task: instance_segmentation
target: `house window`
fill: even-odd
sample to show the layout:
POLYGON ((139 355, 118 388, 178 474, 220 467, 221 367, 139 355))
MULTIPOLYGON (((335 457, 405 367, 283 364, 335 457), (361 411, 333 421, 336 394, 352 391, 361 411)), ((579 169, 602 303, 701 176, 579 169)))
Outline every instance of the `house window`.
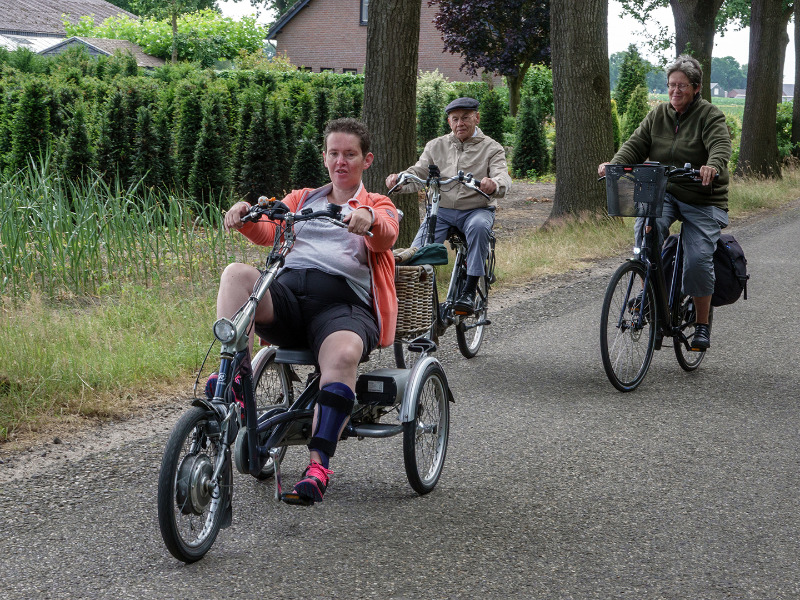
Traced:
POLYGON ((321 74, 323 72, 335 72, 335 68, 327 67, 321 67, 320 70, 321 74))
POLYGON ((360 0, 360 25, 367 25, 368 6, 369 0, 360 0))
POLYGON ((357 74, 357 69, 353 68, 343 68, 343 73, 357 74))

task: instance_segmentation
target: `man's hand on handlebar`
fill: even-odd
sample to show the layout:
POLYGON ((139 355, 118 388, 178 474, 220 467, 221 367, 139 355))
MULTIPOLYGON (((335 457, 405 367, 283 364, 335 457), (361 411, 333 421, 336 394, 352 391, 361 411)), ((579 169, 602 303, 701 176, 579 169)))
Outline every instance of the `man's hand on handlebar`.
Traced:
POLYGON ((343 218, 342 221, 348 225, 348 231, 354 234, 364 236, 368 234, 369 230, 373 223, 374 217, 369 209, 362 207, 352 212, 343 218))
POLYGON ((398 180, 398 174, 391 174, 389 175, 388 175, 385 181, 386 187, 390 189, 391 188, 395 186, 398 180))
POLYGON ((498 186, 495 181, 488 177, 484 177, 479 184, 480 189, 486 194, 490 196, 496 191, 498 186))
POLYGON ((241 218, 249 212, 251 207, 249 203, 241 201, 233 205, 226 213, 224 217, 224 228, 227 232, 233 229, 239 230, 244 224, 241 218))

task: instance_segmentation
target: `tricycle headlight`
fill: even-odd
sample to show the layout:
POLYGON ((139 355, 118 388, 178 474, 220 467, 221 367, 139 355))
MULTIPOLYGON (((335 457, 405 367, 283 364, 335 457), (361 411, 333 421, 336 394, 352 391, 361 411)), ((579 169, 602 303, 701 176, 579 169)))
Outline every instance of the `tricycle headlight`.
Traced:
POLYGON ((223 318, 218 320, 214 323, 213 330, 214 335, 221 343, 226 344, 233 342, 236 337, 236 329, 232 322, 227 319, 223 318))

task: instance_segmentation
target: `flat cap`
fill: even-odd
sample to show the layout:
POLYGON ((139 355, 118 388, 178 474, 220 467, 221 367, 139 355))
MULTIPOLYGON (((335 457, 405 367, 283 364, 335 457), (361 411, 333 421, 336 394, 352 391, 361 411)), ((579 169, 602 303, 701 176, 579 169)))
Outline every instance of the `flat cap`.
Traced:
POLYGON ((472 110, 477 111, 479 106, 478 100, 468 97, 461 97, 450 102, 445 108, 445 113, 448 114, 452 111, 458 109, 468 110, 472 110))

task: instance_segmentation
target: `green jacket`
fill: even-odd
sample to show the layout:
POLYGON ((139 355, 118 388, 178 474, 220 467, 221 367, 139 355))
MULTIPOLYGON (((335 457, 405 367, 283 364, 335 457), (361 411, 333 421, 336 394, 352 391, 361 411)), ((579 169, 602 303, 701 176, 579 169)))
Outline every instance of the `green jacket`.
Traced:
POLYGON ((667 191, 684 203, 699 205, 714 205, 726 209, 729 178, 728 165, 732 150, 731 141, 724 114, 715 106, 698 96, 683 114, 679 115, 668 101, 651 110, 631 136, 622 146, 611 161, 615 164, 640 164, 646 160, 655 161, 668 165, 682 166, 689 161, 696 170, 704 165, 714 167, 720 176, 707 187, 687 178, 677 178, 668 183, 667 191))

